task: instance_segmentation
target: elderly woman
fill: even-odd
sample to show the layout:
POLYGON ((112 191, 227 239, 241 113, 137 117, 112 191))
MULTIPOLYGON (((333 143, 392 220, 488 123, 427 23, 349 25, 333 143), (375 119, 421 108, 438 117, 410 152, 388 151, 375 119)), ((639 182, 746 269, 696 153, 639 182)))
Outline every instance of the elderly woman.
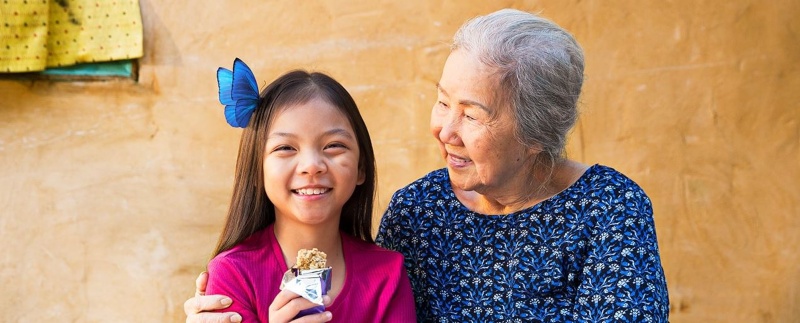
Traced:
MULTIPOLYGON (((660 260, 650 200, 635 182, 610 167, 596 165, 589 166, 564 158, 565 140, 578 115, 577 104, 582 85, 584 61, 581 48, 567 31, 537 15, 506 9, 468 21, 457 33, 437 87, 438 97, 431 114, 431 131, 448 166, 430 173, 396 192, 383 216, 376 243, 404 254, 415 297, 419 322, 479 322, 502 321, 567 322, 667 322, 669 305, 666 284, 660 260)), ((200 312, 218 307, 222 295, 196 297, 185 302, 189 322, 227 322, 232 315, 200 312)))

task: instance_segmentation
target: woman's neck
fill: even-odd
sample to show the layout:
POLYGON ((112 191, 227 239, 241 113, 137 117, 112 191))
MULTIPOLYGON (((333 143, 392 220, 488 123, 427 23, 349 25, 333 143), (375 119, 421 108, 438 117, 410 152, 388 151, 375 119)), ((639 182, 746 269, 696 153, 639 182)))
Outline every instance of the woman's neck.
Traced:
POLYGON ((569 160, 560 160, 551 168, 547 166, 547 169, 536 167, 532 172, 525 176, 519 176, 516 181, 505 183, 503 187, 499 187, 492 190, 472 191, 465 191, 453 188, 458 199, 471 210, 478 213, 489 215, 495 215, 508 214, 531 207, 544 201, 559 193, 575 183, 589 166, 569 160))

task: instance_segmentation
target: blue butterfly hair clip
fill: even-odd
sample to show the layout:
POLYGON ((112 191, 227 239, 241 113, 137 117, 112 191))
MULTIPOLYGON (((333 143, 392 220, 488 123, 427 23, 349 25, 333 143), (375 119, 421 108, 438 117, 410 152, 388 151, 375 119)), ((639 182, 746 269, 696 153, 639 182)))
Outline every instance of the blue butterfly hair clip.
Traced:
POLYGON ((252 115, 258 104, 260 96, 259 97, 258 86, 255 77, 250 68, 241 59, 235 58, 232 71, 221 67, 217 71, 217 79, 219 90, 219 102, 225 106, 224 112, 227 123, 234 127, 246 128, 252 115))

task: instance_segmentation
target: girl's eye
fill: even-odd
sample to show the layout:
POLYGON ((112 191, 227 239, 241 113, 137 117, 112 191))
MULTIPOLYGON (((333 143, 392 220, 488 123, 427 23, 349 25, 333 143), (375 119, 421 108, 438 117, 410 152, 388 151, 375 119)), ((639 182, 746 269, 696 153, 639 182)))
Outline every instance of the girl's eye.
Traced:
POLYGON ((288 151, 295 150, 290 146, 284 145, 273 148, 273 151, 288 151))
POLYGON ((329 144, 325 147, 326 149, 331 148, 341 148, 345 149, 348 147, 341 143, 332 143, 330 144, 329 144))

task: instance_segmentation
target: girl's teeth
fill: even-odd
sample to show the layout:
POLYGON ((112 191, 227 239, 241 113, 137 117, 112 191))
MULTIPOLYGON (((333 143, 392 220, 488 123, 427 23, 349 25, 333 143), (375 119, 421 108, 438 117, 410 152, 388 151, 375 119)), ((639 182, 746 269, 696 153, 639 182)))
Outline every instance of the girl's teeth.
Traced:
POLYGON ((301 195, 317 195, 322 194, 328 191, 330 189, 324 188, 310 188, 308 189, 299 189, 298 188, 297 193, 301 195))

